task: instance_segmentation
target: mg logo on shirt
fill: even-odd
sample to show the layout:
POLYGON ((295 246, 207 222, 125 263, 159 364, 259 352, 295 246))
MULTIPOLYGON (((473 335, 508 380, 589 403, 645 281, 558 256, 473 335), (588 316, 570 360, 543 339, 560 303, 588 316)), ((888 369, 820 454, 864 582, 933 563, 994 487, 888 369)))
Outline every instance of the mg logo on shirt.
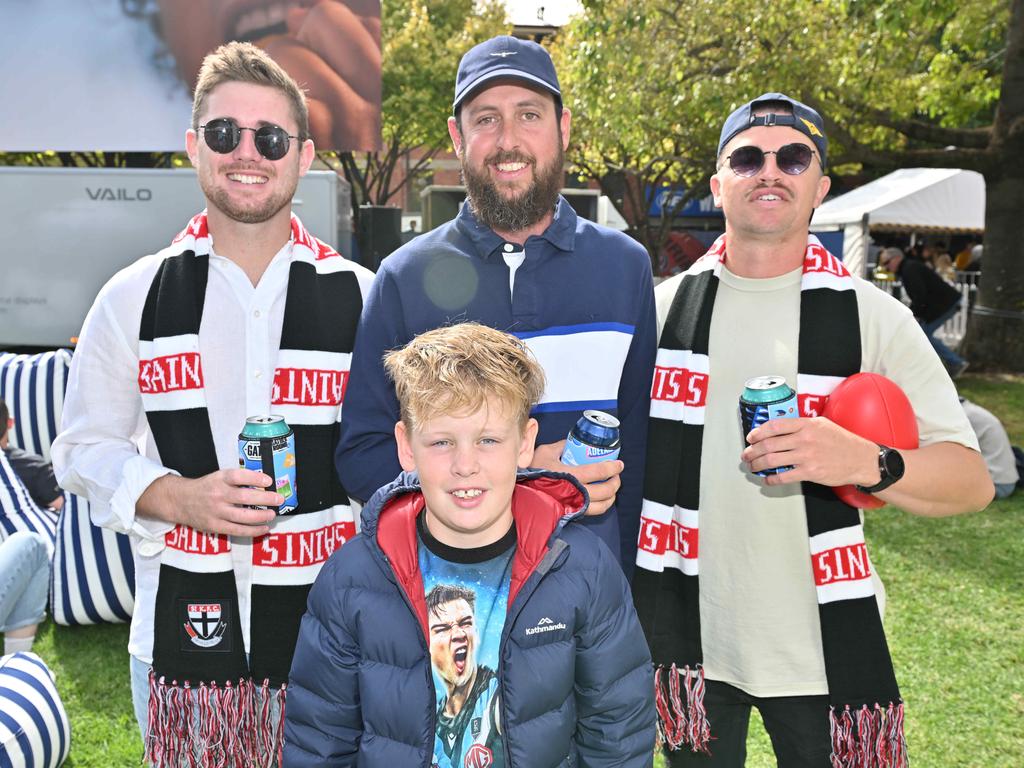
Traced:
POLYGON ((487 768, 494 764, 493 753, 491 749, 479 744, 473 744, 467 752, 464 761, 465 768, 487 768))

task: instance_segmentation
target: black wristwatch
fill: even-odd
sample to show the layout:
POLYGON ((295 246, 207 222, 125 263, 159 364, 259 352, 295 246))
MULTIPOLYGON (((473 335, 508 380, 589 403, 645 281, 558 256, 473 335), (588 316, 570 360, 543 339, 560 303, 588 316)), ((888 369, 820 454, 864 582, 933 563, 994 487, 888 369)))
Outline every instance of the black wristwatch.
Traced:
POLYGON ((898 450, 879 444, 878 462, 880 481, 875 485, 868 487, 857 485, 857 489, 866 493, 873 494, 886 489, 902 478, 905 471, 904 459, 898 450))

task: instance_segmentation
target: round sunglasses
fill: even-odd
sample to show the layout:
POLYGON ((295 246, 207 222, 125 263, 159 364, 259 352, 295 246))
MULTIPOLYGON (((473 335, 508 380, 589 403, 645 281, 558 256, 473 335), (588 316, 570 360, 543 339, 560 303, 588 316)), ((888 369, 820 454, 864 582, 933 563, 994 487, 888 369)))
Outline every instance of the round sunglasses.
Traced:
POLYGON ((757 173, 764 165, 766 155, 774 154, 776 158, 776 164, 781 171, 788 175, 799 175, 807 170, 816 154, 812 148, 802 143, 789 143, 774 151, 764 151, 759 147, 751 145, 740 147, 733 151, 726 159, 730 169, 739 177, 750 177, 757 173))
POLYGON ((241 127, 231 118, 218 118, 199 126, 207 145, 211 150, 220 154, 226 154, 233 151, 240 143, 242 131, 252 131, 256 149, 265 158, 272 161, 280 160, 288 153, 290 146, 289 139, 298 139, 279 126, 270 124, 255 128, 241 127))

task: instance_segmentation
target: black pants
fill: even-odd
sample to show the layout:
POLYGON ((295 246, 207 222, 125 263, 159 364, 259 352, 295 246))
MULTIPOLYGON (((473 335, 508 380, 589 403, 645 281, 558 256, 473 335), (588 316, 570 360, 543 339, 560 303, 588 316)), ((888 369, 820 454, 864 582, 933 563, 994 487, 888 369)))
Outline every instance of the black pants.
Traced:
POLYGON ((831 741, 830 737, 827 696, 807 696, 758 698, 730 685, 714 681, 707 681, 704 701, 711 730, 710 756, 691 752, 687 745, 678 750, 666 752, 671 768, 743 768, 746 758, 746 745, 751 707, 758 709, 771 740, 779 768, 830 768, 831 741))

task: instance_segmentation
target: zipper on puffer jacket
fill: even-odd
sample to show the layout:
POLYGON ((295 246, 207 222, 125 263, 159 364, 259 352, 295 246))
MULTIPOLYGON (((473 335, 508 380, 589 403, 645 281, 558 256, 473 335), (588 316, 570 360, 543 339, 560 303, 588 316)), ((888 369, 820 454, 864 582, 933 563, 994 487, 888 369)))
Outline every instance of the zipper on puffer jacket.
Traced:
MULTIPOLYGON (((419 619, 406 591, 400 584, 388 557, 376 543, 372 548, 376 556, 384 563, 378 563, 387 576, 395 585, 412 616, 415 625, 420 628, 419 619)), ((436 692, 434 684, 429 651, 429 640, 420 633, 418 634, 423 643, 422 647, 427 658, 426 673, 428 688, 430 692, 430 701, 435 703, 431 708, 432 713, 429 732, 431 736, 436 733, 436 692)), ((427 747, 427 760, 422 768, 431 768, 433 761, 433 740, 429 739, 427 747)))
MULTIPOLYGON (((501 708, 502 737, 505 741, 506 749, 507 768, 516 768, 511 751, 508 745, 509 736, 507 708, 504 704, 507 700, 505 688, 505 651, 512 628, 527 603, 547 575, 567 554, 569 546, 563 539, 557 538, 553 542, 549 550, 533 572, 526 580, 512 607, 514 609, 507 614, 499 649, 499 667, 498 671, 499 685, 503 704, 501 708), (532 586, 527 591, 527 587, 534 574, 538 575, 532 586)), ((531 765, 522 768, 533 768, 531 765)))

